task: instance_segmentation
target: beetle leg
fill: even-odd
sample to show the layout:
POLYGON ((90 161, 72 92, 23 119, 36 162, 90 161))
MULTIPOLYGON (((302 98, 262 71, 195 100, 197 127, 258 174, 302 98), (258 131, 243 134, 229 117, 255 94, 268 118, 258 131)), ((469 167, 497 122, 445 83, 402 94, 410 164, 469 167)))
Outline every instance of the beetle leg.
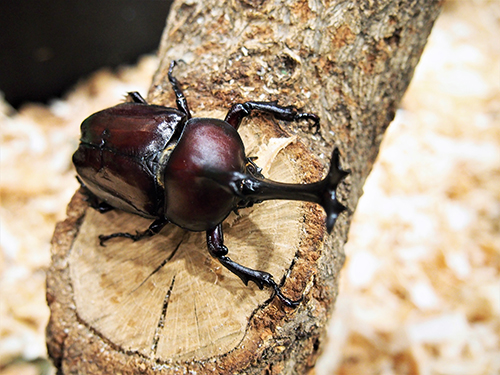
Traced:
POLYGON ((92 193, 87 189, 84 187, 84 193, 86 197, 85 199, 89 205, 90 207, 94 209, 100 213, 105 213, 110 211, 114 209, 114 207, 103 201, 101 201, 92 193))
POLYGON ((77 180, 80 184, 84 195, 85 195, 85 200, 89 205, 92 208, 96 210, 101 213, 105 213, 114 209, 114 207, 103 201, 102 201, 87 188, 81 179, 77 176, 76 175, 77 180))
POLYGON ((188 120, 192 117, 188 106, 187 101, 180 87, 180 83, 178 81, 173 75, 173 70, 176 64, 176 60, 172 60, 168 73, 168 78, 172 86, 174 92, 176 96, 176 102, 178 109, 182 112, 186 114, 188 120))
POLYGON ((128 92, 127 95, 130 100, 135 103, 143 104, 147 104, 146 100, 142 97, 140 93, 136 91, 132 92, 128 92))
POLYGON ((114 233, 109 235, 99 235, 100 246, 105 246, 105 242, 113 238, 122 237, 130 239, 135 242, 144 238, 152 237, 160 232, 165 225, 169 223, 168 219, 159 218, 152 223, 147 230, 140 232, 138 231, 134 234, 123 232, 114 233))
POLYGON ((91 197, 87 198, 87 201, 92 208, 96 210, 100 213, 103 214, 110 211, 114 209, 114 207, 105 202, 104 201, 100 202, 96 199, 94 201, 94 197, 91 197))
POLYGON ((222 225, 220 224, 214 228, 206 232, 207 238, 207 244, 209 252, 213 257, 217 258, 222 265, 241 279, 244 284, 247 285, 249 281, 253 281, 261 290, 265 286, 272 288, 278 297, 286 306, 294 308, 301 302, 302 298, 296 301, 293 301, 283 295, 280 288, 274 280, 272 275, 266 272, 248 268, 233 261, 227 256, 228 251, 227 247, 223 244, 223 238, 222 225))
POLYGON ((267 102, 254 102, 251 101, 243 103, 238 103, 233 105, 227 114, 225 120, 227 122, 237 130, 243 118, 249 116, 252 111, 255 110, 271 114, 277 119, 288 121, 299 121, 305 119, 313 121, 313 126, 316 128, 315 133, 319 133, 320 127, 320 121, 318 116, 314 114, 299 112, 295 106, 281 106, 277 104, 277 101, 267 102))

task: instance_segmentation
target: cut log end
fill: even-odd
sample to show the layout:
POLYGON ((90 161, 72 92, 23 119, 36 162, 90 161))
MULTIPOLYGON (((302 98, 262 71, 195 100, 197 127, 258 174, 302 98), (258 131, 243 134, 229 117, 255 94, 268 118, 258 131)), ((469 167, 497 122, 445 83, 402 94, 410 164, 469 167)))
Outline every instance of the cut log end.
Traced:
MULTIPOLYGON (((125 362, 122 370, 133 371, 140 365, 149 370, 162 369, 167 373, 180 368, 197 369, 209 367, 243 369, 272 349, 275 355, 262 362, 263 367, 272 357, 277 364, 284 351, 297 350, 278 345, 288 338, 287 330, 297 333, 307 328, 300 326, 318 302, 317 295, 332 295, 327 293, 318 293, 315 274, 325 232, 323 211, 314 204, 285 201, 269 201, 230 215, 223 224, 225 243, 232 258, 245 266, 271 273, 286 296, 293 300, 303 298, 302 305, 295 309, 288 308, 268 289, 260 290, 252 283, 247 286, 208 255, 204 233, 185 231, 173 225, 167 225, 158 236, 135 242, 121 238, 112 239, 100 247, 98 235, 119 232, 133 232, 147 228, 149 221, 117 210, 102 214, 87 207, 82 194, 77 193, 69 207, 69 219, 58 227, 54 239, 54 261, 48 277, 48 299, 53 313, 48 329, 50 354, 57 360, 63 359, 59 367, 77 368, 80 373, 91 373, 93 368, 107 368, 100 361, 113 361, 113 374, 117 369, 116 363, 125 362), (298 315, 304 315, 304 319, 296 319, 298 315)), ((241 130, 249 155, 257 156, 266 176, 278 181, 298 183, 306 177, 320 179, 321 173, 316 164, 301 145, 292 143, 293 138, 269 138, 267 143, 256 137, 257 132, 249 126, 241 130)), ((301 356, 310 356, 317 348, 317 331, 308 329, 302 341, 301 356), (303 350, 307 342, 310 348, 303 350)))

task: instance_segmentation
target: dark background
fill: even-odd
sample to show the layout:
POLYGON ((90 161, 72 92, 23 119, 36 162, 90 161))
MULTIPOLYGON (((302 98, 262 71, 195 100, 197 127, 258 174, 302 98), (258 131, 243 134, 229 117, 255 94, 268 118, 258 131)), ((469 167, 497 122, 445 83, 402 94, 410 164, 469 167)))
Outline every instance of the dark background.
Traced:
POLYGON ((134 63, 140 55, 155 51, 158 46, 172 0, 22 0, 20 1, 1 1, 0 6, 0 89, 9 103, 15 107, 27 101, 36 101, 45 102, 51 98, 59 96, 81 78, 103 66, 114 67, 123 64, 134 63))

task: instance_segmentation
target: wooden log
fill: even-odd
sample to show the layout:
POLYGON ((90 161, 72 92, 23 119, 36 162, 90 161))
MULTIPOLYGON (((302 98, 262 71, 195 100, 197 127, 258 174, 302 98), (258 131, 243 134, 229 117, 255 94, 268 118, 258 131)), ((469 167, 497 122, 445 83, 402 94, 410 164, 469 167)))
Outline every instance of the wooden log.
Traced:
POLYGON ((100 247, 97 235, 145 229, 150 221, 115 210, 102 215, 89 208, 80 191, 75 194, 68 208, 68 219, 57 226, 53 240, 53 258, 47 281, 47 299, 52 312, 46 335, 49 352, 61 374, 175 374, 188 373, 305 374, 313 368, 325 338, 325 330, 337 293, 338 276, 344 260, 343 245, 346 241, 349 223, 384 133, 408 84, 440 7, 440 1, 399 2, 288 0, 275 2, 249 0, 233 1, 204 1, 186 0, 173 3, 159 51, 160 63, 148 96, 150 102, 174 107, 175 99, 166 75, 171 60, 183 59, 174 73, 182 85, 194 117, 224 117, 231 104, 251 100, 263 101, 278 100, 283 105, 294 105, 321 116, 321 134, 315 135, 305 123, 287 123, 259 114, 252 115, 240 128, 248 155, 257 156, 266 177, 285 182, 308 182, 320 179, 335 145, 341 149, 341 165, 352 173, 337 189, 341 201, 350 209, 339 217, 331 237, 325 231, 323 209, 311 203, 270 201, 230 215, 224 224, 225 240, 233 259, 247 266, 270 272, 283 286, 283 294, 293 299, 304 298, 296 309, 285 307, 268 289, 260 290, 251 283, 248 287, 208 255, 203 233, 187 232, 169 224, 158 236, 134 243, 125 239, 115 239, 100 247))

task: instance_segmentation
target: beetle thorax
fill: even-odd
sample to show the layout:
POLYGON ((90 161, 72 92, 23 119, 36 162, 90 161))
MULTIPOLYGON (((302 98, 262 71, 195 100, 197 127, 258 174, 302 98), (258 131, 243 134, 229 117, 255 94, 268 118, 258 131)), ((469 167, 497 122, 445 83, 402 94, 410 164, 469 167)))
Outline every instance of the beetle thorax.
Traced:
POLYGON ((211 229, 224 220, 236 205, 238 200, 234 195, 229 185, 230 176, 235 172, 244 172, 246 159, 242 140, 236 130, 223 120, 200 118, 195 118, 188 121, 177 145, 170 156, 164 171, 163 183, 165 187, 165 216, 174 223, 186 229, 200 231, 211 229))

